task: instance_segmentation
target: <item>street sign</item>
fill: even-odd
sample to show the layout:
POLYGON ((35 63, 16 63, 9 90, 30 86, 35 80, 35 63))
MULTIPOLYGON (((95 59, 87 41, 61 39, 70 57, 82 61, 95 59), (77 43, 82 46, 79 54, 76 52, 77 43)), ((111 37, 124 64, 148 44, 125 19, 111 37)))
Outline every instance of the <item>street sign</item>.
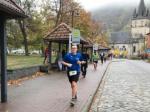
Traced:
POLYGON ((72 34, 72 43, 75 44, 80 44, 80 40, 81 38, 80 34, 80 30, 76 29, 73 29, 72 34))
POLYGON ((94 44, 93 46, 93 50, 98 50, 98 44, 94 44))

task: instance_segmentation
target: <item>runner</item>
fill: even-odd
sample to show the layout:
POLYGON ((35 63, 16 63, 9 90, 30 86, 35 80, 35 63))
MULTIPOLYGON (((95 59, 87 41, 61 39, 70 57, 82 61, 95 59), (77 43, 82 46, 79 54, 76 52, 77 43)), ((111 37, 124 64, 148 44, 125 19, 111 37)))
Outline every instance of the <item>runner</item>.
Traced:
POLYGON ((71 49, 71 53, 66 54, 64 58, 64 61, 62 63, 67 66, 67 73, 69 81, 71 85, 72 93, 72 98, 70 103, 72 107, 73 105, 74 107, 75 102, 76 104, 77 98, 77 83, 79 79, 80 73, 80 66, 83 62, 84 64, 84 61, 82 61, 82 57, 80 53, 77 53, 77 46, 75 45, 73 45, 71 49))
POLYGON ((87 52, 84 51, 82 54, 82 60, 86 62, 83 64, 81 64, 81 69, 83 78, 87 77, 86 76, 87 69, 88 65, 89 55, 88 56, 87 52))
POLYGON ((94 69, 96 70, 97 69, 97 65, 99 58, 99 56, 97 52, 95 51, 94 50, 93 57, 93 61, 94 69))

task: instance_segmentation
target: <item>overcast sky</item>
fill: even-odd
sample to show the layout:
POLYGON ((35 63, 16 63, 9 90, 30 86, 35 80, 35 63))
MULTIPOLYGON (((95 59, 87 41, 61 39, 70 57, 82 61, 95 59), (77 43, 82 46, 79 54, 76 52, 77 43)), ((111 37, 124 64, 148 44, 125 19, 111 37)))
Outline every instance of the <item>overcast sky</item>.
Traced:
MULTIPOLYGON (((81 3, 81 4, 85 9, 89 11, 92 10, 103 7, 111 5, 119 4, 117 5, 122 4, 137 4, 138 5, 140 1, 141 0, 74 0, 76 1, 80 3, 81 3)), ((148 3, 150 3, 150 0, 145 0, 146 5, 148 3)))

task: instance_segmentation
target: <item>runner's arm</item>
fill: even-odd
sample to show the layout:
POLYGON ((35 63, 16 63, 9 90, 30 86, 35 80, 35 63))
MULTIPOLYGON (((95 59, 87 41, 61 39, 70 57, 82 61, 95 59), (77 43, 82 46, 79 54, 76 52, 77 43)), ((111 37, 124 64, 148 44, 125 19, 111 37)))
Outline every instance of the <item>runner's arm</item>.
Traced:
POLYGON ((64 65, 69 66, 67 67, 71 67, 73 65, 64 61, 60 62, 64 65))
POLYGON ((87 63, 84 61, 83 62, 83 58, 81 54, 80 57, 79 61, 76 62, 80 65, 83 64, 87 63))

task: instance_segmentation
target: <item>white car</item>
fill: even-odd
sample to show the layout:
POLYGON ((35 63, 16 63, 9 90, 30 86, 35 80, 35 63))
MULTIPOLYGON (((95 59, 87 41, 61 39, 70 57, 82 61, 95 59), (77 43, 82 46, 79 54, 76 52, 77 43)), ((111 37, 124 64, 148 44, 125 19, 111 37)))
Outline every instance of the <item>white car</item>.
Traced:
POLYGON ((36 50, 34 50, 29 53, 31 54, 35 54, 39 55, 40 53, 40 51, 36 50))
POLYGON ((25 50, 23 49, 18 49, 16 50, 12 50, 11 53, 16 54, 25 54, 25 50))

